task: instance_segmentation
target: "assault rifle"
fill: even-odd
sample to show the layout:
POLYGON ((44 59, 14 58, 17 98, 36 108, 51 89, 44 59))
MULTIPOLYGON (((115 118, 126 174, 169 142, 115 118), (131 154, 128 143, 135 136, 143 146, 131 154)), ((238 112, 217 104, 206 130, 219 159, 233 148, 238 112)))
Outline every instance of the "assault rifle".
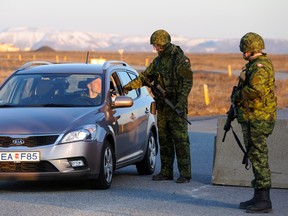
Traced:
POLYGON ((188 123, 191 125, 191 123, 188 119, 184 117, 184 111, 182 111, 176 108, 175 107, 172 103, 167 97, 167 94, 165 90, 154 80, 153 83, 149 82, 147 78, 145 80, 145 84, 149 87, 150 87, 154 96, 161 99, 162 100, 180 117, 184 119, 188 123))
MULTIPOLYGON (((227 133, 230 129, 231 128, 235 139, 239 147, 244 154, 243 161, 242 159, 242 164, 245 164, 245 168, 247 169, 251 168, 249 167, 248 156, 248 151, 246 151, 242 145, 231 124, 234 119, 237 118, 237 114, 235 106, 232 100, 232 104, 231 104, 228 112, 227 113, 227 119, 225 124, 224 127, 225 132, 223 137, 222 142, 224 142, 227 133)), ((240 85, 236 86, 234 86, 232 91, 231 98, 231 100, 234 94, 238 89, 240 85)), ((248 126, 250 132, 250 123, 248 123, 248 126)), ((249 134, 249 139, 251 139, 251 137, 249 134)))

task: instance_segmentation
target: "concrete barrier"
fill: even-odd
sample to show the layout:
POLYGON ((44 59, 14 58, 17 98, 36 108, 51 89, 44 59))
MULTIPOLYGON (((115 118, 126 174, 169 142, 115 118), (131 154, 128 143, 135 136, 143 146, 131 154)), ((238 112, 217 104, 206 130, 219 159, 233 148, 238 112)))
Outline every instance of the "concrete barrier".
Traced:
MULTIPOLYGON (((245 165, 242 164, 243 154, 236 141, 231 130, 227 132, 225 142, 221 142, 225 131, 223 129, 225 124, 226 118, 219 118, 217 125, 217 133, 215 139, 214 158, 213 165, 212 184, 238 186, 251 186, 251 181, 253 178, 252 167, 248 170, 245 169, 245 165)), ((271 172, 272 184, 272 188, 288 188, 288 119, 277 119, 273 133, 273 134, 268 137, 269 163, 271 172)), ((240 126, 235 119, 232 123, 233 128, 240 140, 244 147, 243 136, 240 126)))

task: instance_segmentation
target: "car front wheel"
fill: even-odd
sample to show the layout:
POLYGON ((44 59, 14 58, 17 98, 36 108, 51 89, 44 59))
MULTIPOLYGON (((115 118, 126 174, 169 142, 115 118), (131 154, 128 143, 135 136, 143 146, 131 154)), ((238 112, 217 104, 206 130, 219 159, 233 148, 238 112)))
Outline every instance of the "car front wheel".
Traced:
POLYGON ((148 141, 146 152, 144 157, 143 160, 137 163, 136 166, 139 175, 149 175, 153 173, 155 169, 156 165, 156 147, 157 143, 154 135, 153 132, 150 131, 148 141))
POLYGON ((101 160, 101 166, 99 175, 98 179, 94 180, 91 180, 91 184, 92 188, 99 189, 107 189, 111 187, 114 169, 114 164, 113 159, 114 161, 113 155, 113 151, 108 141, 105 141, 103 148, 101 160))

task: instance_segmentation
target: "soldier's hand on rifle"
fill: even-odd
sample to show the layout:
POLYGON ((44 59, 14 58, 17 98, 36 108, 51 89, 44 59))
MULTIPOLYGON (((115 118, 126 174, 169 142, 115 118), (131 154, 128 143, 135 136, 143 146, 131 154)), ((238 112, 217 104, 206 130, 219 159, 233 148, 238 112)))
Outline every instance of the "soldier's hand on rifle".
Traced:
POLYGON ((236 96, 237 90, 238 92, 238 87, 237 86, 233 86, 232 92, 230 96, 230 99, 233 104, 234 101, 236 96))
POLYGON ((181 103, 179 101, 175 106, 175 110, 179 116, 182 116, 180 117, 184 116, 185 107, 186 106, 181 103))
POLYGON ((127 93, 132 90, 132 87, 127 84, 127 85, 124 86, 123 89, 122 89, 125 94, 129 94, 127 93))

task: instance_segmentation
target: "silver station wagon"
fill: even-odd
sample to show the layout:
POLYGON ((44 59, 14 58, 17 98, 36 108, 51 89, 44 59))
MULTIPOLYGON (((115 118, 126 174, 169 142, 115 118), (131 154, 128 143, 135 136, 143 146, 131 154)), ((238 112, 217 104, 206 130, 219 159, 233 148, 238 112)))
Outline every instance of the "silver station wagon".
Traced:
POLYGON ((49 62, 33 61, 25 64, 10 75, 0 86, 0 180, 41 180, 84 179, 88 181, 91 188, 100 189, 106 189, 110 188, 115 170, 129 165, 135 165, 139 175, 151 175, 155 169, 158 146, 158 130, 156 124, 154 107, 155 103, 145 86, 125 94, 122 90, 122 86, 138 76, 137 71, 130 67, 127 63, 118 61, 107 61, 103 64, 68 63, 62 64, 54 64, 49 62))

